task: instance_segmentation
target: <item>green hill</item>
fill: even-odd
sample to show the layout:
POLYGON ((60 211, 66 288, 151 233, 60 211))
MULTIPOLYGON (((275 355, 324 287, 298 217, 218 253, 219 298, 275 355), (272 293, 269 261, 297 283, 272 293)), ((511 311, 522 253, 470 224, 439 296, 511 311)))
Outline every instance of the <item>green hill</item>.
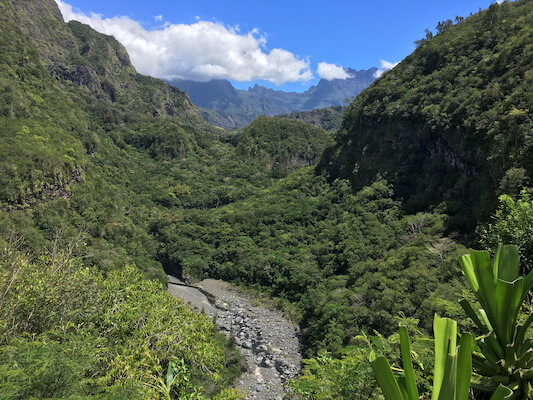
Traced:
MULTIPOLYGON (((87 233, 86 262, 103 267, 135 263, 147 273, 164 281, 164 272, 157 254, 157 240, 149 236, 150 224, 148 215, 158 209, 197 208, 216 207, 245 197, 271 183, 273 166, 259 156, 248 159, 237 156, 239 142, 236 138, 206 123, 185 93, 159 80, 136 73, 123 46, 112 37, 99 34, 89 27, 75 21, 65 24, 54 2, 1 1, 1 12, 0 111, 0 207, 4 233, 14 228, 27 238, 27 246, 36 251, 59 230, 67 237, 75 236, 79 230, 87 233)), ((309 159, 315 160, 328 143, 325 132, 309 127, 304 140, 291 144, 305 147, 300 151, 304 157, 310 144, 309 159)), ((277 130, 276 120, 265 120, 262 124, 258 123, 254 132, 263 131, 262 145, 273 146, 284 137, 267 134, 270 129, 277 130)), ((303 128, 303 123, 292 127, 303 128)))
POLYGON ((322 129, 294 120, 263 116, 259 117, 240 133, 234 136, 232 140, 236 146, 238 155, 244 159, 266 160, 268 169, 272 169, 272 174, 278 177, 285 176, 290 170, 316 164, 326 146, 331 144, 331 135, 322 129))
POLYGON ((345 108, 344 106, 334 106, 330 107, 317 109, 310 111, 300 111, 278 116, 280 117, 298 120, 302 121, 329 131, 337 131, 340 127, 343 120, 345 108))
POLYGON ((350 105, 334 146, 327 150, 319 168, 333 180, 338 177, 349 179, 357 189, 365 186, 379 175, 393 183, 398 197, 404 199, 406 211, 412 212, 438 206, 451 215, 450 228, 468 232, 481 220, 486 220, 495 207, 498 194, 504 191, 515 191, 530 180, 533 175, 532 139, 533 123, 531 116, 533 93, 531 22, 533 18, 533 2, 517 1, 491 5, 488 9, 455 24, 450 21, 442 23, 437 35, 422 40, 418 48, 395 68, 379 79, 350 105))

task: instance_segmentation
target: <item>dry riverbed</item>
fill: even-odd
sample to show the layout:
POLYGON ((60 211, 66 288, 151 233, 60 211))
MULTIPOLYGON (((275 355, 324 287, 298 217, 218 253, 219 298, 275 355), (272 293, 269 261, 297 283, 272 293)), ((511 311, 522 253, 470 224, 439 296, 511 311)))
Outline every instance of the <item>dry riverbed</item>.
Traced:
POLYGON ((169 276, 169 283, 168 290, 172 295, 183 299, 212 317, 218 329, 225 333, 228 338, 233 337, 242 354, 246 364, 246 370, 236 382, 237 387, 247 394, 246 399, 267 400, 274 400, 283 399, 285 394, 284 383, 299 374, 301 358, 297 326, 285 318, 280 311, 273 310, 261 305, 252 305, 252 300, 249 296, 238 291, 230 284, 222 281, 207 279, 195 285, 200 289, 184 285, 175 278, 169 276))

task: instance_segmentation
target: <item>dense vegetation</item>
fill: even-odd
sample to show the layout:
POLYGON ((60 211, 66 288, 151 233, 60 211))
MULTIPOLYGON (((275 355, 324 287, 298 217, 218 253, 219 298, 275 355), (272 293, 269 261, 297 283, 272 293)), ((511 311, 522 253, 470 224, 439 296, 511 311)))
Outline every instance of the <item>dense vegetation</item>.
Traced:
MULTIPOLYGON (((237 141, 204 122, 185 94, 158 80, 136 74, 122 46, 112 38, 98 34, 88 27, 75 22, 63 24, 55 3, 20 2, 16 8, 5 0, 2 5, 2 90, 8 94, 0 99, 3 118, 0 122, 0 194, 3 234, 13 228, 26 237, 27 247, 37 252, 60 229, 63 236, 75 236, 80 230, 87 233, 86 263, 103 267, 135 263, 150 275, 164 280, 162 265, 157 259, 157 243, 149 233, 150 215, 158 209, 201 208, 216 207, 243 198, 270 184, 275 177, 268 160, 261 159, 262 151, 271 152, 288 137, 295 141, 286 150, 286 156, 315 160, 327 143, 329 134, 300 123, 280 123, 278 119, 267 120, 258 128, 268 130, 270 124, 285 125, 275 142, 254 146, 258 154, 247 158, 237 157, 237 141), (48 40, 59 48, 43 46, 48 40), (31 17, 38 18, 39 24, 33 24, 31 17), (59 45, 69 48, 68 52, 59 45)), ((290 160, 280 159, 284 173, 292 168, 284 164, 290 160)))
POLYGON ((317 109, 309 111, 305 111, 293 112, 289 114, 281 115, 280 117, 299 120, 321 128, 328 131, 337 131, 341 126, 344 116, 345 106, 333 106, 331 107, 317 109))
POLYGON ((443 235, 445 216, 425 213, 412 216, 402 216, 399 204, 393 200, 391 188, 381 180, 353 195, 347 181, 337 181, 331 186, 307 168, 291 175, 255 196, 209 212, 196 210, 180 215, 162 214, 151 229, 159 240, 167 245, 162 251, 169 256, 169 263, 177 266, 189 278, 215 277, 255 286, 293 303, 301 319, 304 346, 309 356, 320 350, 338 351, 362 329, 391 333, 395 327, 394 316, 402 310, 407 316, 419 316, 425 329, 431 326, 433 311, 453 313, 458 310, 441 299, 450 299, 461 286, 456 258, 465 249, 443 235))
MULTIPOLYGON (((434 312, 460 320, 462 329, 472 329, 456 300, 465 288, 456 259, 466 250, 451 233, 456 229, 474 242, 476 224, 480 244, 494 249, 501 240, 518 244, 527 271, 532 258, 531 151, 531 78, 530 2, 504 3, 458 23, 439 24, 439 33, 422 40, 417 50, 395 69, 385 74, 349 107, 335 143, 328 132, 303 122, 281 118, 260 117, 244 130, 228 132, 206 124, 185 93, 158 80, 137 74, 119 42, 76 22, 64 24, 54 1, 0 1, 0 240, 0 358, 0 390, 10 398, 57 397, 134 398, 140 396, 165 397, 164 375, 169 371, 178 379, 171 396, 235 398, 236 394, 224 389, 238 373, 239 363, 226 341, 214 333, 213 324, 166 295, 162 289, 168 272, 190 280, 217 277, 267 292, 300 323, 307 367, 303 378, 292 385, 297 391, 318 399, 378 397, 367 362, 370 345, 391 358, 398 357, 397 317, 407 323, 423 368, 416 371, 422 392, 430 390, 431 351, 428 342, 434 312), (500 206, 491 222, 487 220, 502 193, 500 206), (320 160, 318 172, 311 165, 320 160)), ((332 124, 340 115, 333 110, 310 116, 332 124)))
MULTIPOLYGON (((199 397, 195 393, 214 394, 232 382, 240 369, 239 360, 223 338, 214 335, 213 324, 168 297, 157 283, 144 281, 142 276, 167 281, 161 264, 168 267, 169 257, 151 230, 163 211, 213 208, 248 196, 294 168, 292 156, 313 163, 329 141, 330 134, 297 121, 265 120, 252 133, 242 132, 242 137, 257 141, 250 157, 238 158, 238 141, 204 122, 185 94, 158 80, 136 74, 123 47, 118 42, 74 21, 65 25, 54 2, 1 1, 1 56, 0 180, 0 233, 7 248, 16 240, 18 262, 12 263, 4 253, 2 257, 2 282, 1 349, 3 362, 0 383, 8 398, 82 396, 134 398, 143 394, 153 398, 164 395, 155 391, 172 361, 181 377, 172 392, 199 397), (285 148, 284 157, 271 158, 282 166, 278 171, 261 155, 285 148), (69 252, 69 265, 57 265, 55 252, 69 252), (280 133, 271 143, 262 136, 270 125, 280 133), (73 255, 71 243, 79 243, 73 255)), ((220 398, 238 397, 235 393, 224 391, 220 398)))
POLYGON ((477 230, 481 247, 491 249, 496 249, 499 243, 504 243, 513 244, 518 246, 520 255, 522 268, 524 272, 529 272, 533 267, 533 202, 529 193, 524 189, 518 198, 514 199, 508 195, 502 195, 499 199, 499 206, 491 222, 485 225, 479 226, 477 230))
POLYGON ((236 147, 237 155, 245 160, 267 161, 266 169, 271 170, 272 177, 284 177, 289 172, 297 168, 315 164, 326 146, 331 143, 331 136, 323 130, 301 122, 282 118, 274 118, 262 116, 258 118, 240 133, 233 136, 232 141, 236 147))
POLYGON ((532 143, 533 122, 531 115, 533 77, 531 69, 533 50, 531 43, 531 21, 533 17, 533 2, 519 1, 492 5, 487 9, 466 19, 459 18, 454 26, 451 21, 439 24, 437 35, 429 35, 416 50, 394 69, 386 73, 358 97, 349 107, 334 146, 327 151, 319 167, 333 180, 338 177, 350 180, 357 189, 367 185, 379 174, 394 185, 397 196, 403 199, 405 211, 414 212, 441 205, 450 216, 450 229, 472 232, 478 220, 486 220, 496 205, 498 194, 518 191, 533 174, 532 143))
POLYGON ((73 398, 68 396, 93 396, 97 398, 157 398, 160 394, 153 387, 171 361, 187 365, 187 378, 191 380, 192 386, 177 388, 181 392, 198 393, 220 389, 216 382, 226 385, 239 369, 238 357, 224 351, 224 340, 216 336, 213 325, 207 316, 198 314, 163 291, 159 283, 145 279, 137 268, 129 266, 103 275, 95 269, 84 268, 79 258, 75 254, 83 239, 64 248, 58 247, 31 262, 20 252, 21 238, 10 238, 10 241, 0 241, 1 258, 0 271, 1 282, 0 291, 0 391, 5 398, 21 399, 38 397, 73 398), (238 368, 228 375, 228 362, 231 358, 238 368))

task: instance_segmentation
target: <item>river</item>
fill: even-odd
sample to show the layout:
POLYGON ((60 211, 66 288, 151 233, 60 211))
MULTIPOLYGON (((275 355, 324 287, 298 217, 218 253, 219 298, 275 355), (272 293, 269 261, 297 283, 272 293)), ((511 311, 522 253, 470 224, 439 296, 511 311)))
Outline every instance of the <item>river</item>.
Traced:
POLYGON ((245 361, 246 370, 237 381, 236 385, 246 394, 246 399, 265 400, 280 400, 284 398, 285 392, 284 383, 300 373, 301 354, 297 325, 283 316, 280 311, 269 308, 247 295, 240 292, 227 282, 209 279, 203 281, 193 286, 187 285, 173 277, 169 276, 168 292, 173 296, 185 300, 214 319, 217 328, 225 334, 228 338, 233 337, 245 361))

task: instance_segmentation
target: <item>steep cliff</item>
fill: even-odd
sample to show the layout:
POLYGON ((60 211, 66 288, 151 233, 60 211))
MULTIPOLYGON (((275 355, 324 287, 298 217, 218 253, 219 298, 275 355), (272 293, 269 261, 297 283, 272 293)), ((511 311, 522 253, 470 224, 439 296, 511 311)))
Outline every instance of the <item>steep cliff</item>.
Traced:
POLYGON ((478 222, 487 218, 494 208, 497 195, 502 191, 511 191, 528 183, 533 175, 533 122, 531 111, 533 103, 533 51, 531 29, 533 17, 533 2, 517 1, 493 5, 488 9, 454 24, 450 21, 440 25, 440 32, 421 41, 419 47, 399 65, 379 79, 350 105, 334 146, 328 149, 320 164, 320 170, 333 179, 337 177, 348 178, 357 189, 365 186, 381 175, 394 184, 396 194, 405 200, 405 208, 411 212, 439 206, 452 216, 450 228, 468 231, 478 222))

